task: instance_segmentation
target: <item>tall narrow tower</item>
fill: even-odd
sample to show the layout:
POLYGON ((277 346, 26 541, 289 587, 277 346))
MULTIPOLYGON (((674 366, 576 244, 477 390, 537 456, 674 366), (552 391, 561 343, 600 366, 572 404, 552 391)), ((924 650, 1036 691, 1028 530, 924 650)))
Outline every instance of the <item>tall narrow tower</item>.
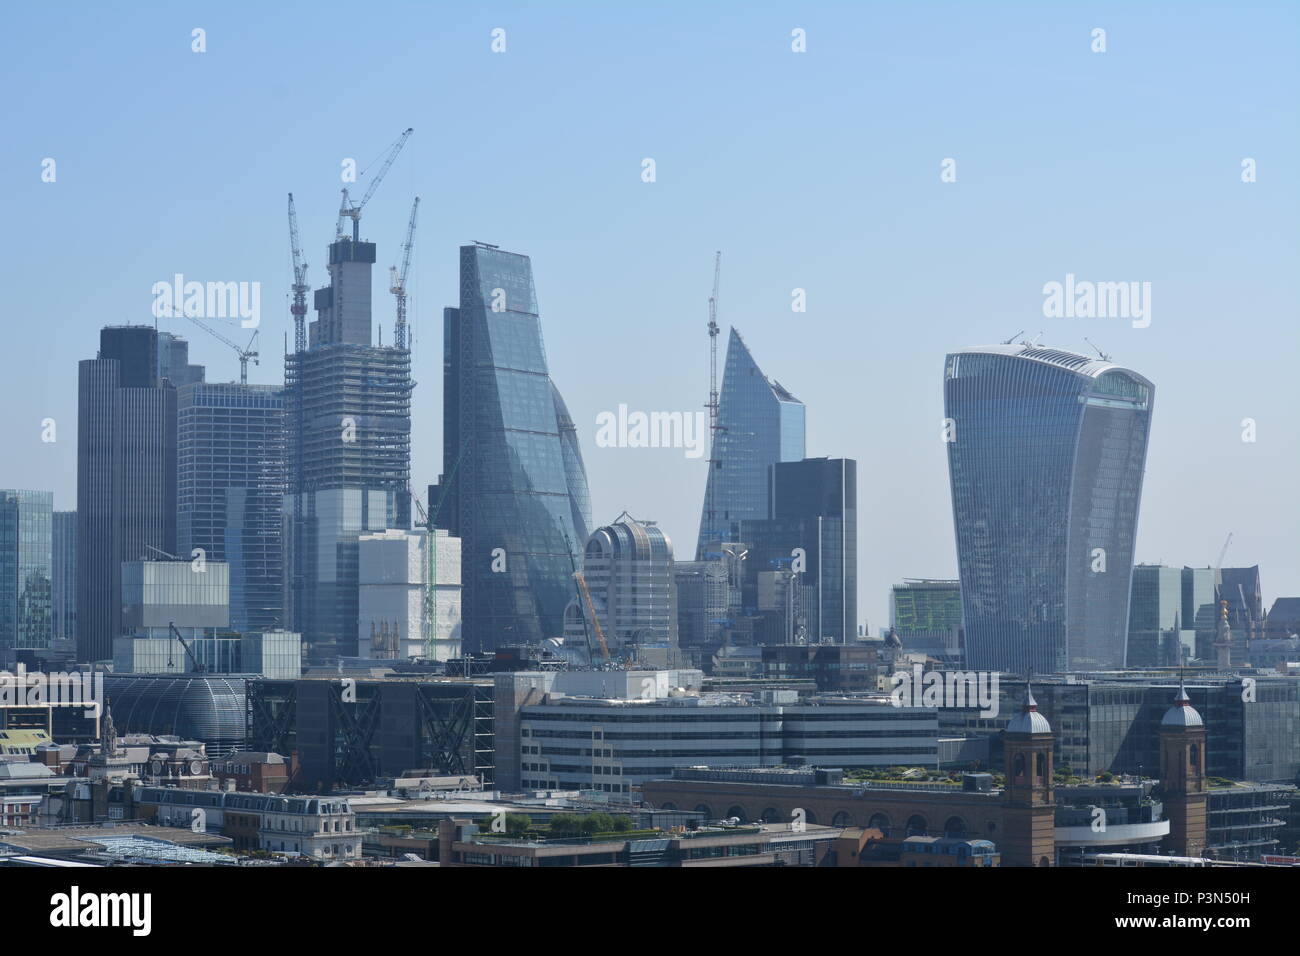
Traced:
POLYGON ((410 528, 410 352, 404 348, 372 346, 371 269, 377 257, 375 244, 344 236, 330 244, 328 258, 329 285, 313 294, 317 316, 308 330, 308 348, 285 357, 285 418, 287 427, 288 489, 284 504, 285 616, 291 627, 304 635, 314 661, 358 654, 359 537, 362 533, 410 528))
POLYGON ((1027 681, 1024 702, 1020 713, 1009 722, 1003 736, 1006 783, 1003 796, 1003 831, 999 842, 1003 864, 1009 866, 1051 866, 1054 858, 1055 803, 1052 778, 1054 733, 1046 717, 1037 711, 1037 704, 1027 681))
POLYGON ((1207 821, 1207 800, 1205 774, 1205 747, 1206 731, 1200 714, 1192 705, 1180 679, 1178 695, 1162 719, 1159 731, 1161 762, 1161 791, 1166 815, 1170 823, 1170 831, 1163 844, 1177 855, 1200 856, 1205 850, 1207 821))

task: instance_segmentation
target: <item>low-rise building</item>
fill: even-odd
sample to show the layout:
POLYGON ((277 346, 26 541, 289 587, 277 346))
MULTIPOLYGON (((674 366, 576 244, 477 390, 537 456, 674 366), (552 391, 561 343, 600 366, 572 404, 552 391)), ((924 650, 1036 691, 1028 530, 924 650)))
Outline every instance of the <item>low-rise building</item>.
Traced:
POLYGON ((672 867, 823 866, 840 832, 838 828, 795 824, 687 828, 575 839, 525 839, 482 832, 465 821, 445 820, 439 825, 439 863, 445 867, 621 867, 644 866, 672 867))
POLYGON ((145 787, 136 794, 135 802, 141 819, 167 826, 188 827, 200 825, 206 830, 230 836, 237 850, 257 850, 301 856, 320 861, 356 860, 361 858, 361 835, 356 826, 355 816, 345 799, 310 796, 293 797, 231 791, 190 791, 173 788, 145 787))

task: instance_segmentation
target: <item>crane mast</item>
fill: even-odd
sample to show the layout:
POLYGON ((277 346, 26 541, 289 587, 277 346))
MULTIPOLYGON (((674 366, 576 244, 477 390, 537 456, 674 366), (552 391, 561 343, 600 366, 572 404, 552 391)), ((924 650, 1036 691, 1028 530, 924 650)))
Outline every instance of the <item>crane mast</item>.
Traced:
POLYGON ((296 212, 293 194, 288 193, 288 212, 294 279, 292 287, 293 299, 290 311, 293 317, 295 337, 295 352, 302 352, 306 350, 305 316, 307 312, 306 295, 309 288, 307 278, 307 264, 302 261, 302 256, 296 212))
POLYGON ((707 405, 710 421, 710 456, 707 462, 711 472, 707 484, 708 491, 706 505, 706 528, 709 535, 715 534, 715 509, 714 505, 715 487, 712 470, 717 468, 718 462, 716 445, 717 441, 719 398, 717 377, 718 337, 720 331, 716 320, 720 283, 720 265, 721 251, 716 251, 715 256, 715 266, 712 292, 708 301, 708 333, 710 340, 710 391, 707 405))
POLYGON ((359 242, 359 222, 362 210, 386 175, 398 155, 413 132, 413 128, 407 128, 390 148, 382 166, 371 181, 360 202, 352 203, 347 187, 342 188, 342 200, 336 234, 336 238, 341 239, 345 237, 344 218, 352 218, 352 239, 359 242))
POLYGON ((407 321, 407 303, 406 280, 411 259, 420 198, 416 197, 413 204, 403 246, 403 255, 400 272, 396 266, 390 268, 391 282, 390 291, 396 298, 396 317, 394 329, 394 344, 399 350, 408 348, 407 321))

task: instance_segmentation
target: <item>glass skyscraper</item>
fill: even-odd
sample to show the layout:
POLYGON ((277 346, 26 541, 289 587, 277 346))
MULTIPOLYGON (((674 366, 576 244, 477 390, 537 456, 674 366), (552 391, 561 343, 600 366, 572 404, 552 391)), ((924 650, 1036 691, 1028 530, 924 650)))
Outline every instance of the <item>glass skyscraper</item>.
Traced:
POLYGON ((65 654, 75 647, 76 635, 76 538, 77 516, 75 511, 54 511, 53 515, 52 582, 52 610, 54 647, 65 654))
POLYGON ((1043 673, 1124 667, 1135 534, 1154 390, 1153 384, 1133 371, 1110 362, 1049 348, 1019 344, 964 349, 947 355, 944 384, 949 466, 963 606, 967 666, 977 669, 1043 673))
POLYGON ((564 609, 575 592, 572 574, 591 525, 588 484, 573 422, 549 376, 529 257, 476 243, 460 248, 460 308, 444 310, 444 474, 431 490, 431 510, 437 510, 436 524, 462 539, 463 645, 466 651, 488 650, 503 644, 534 642, 564 634, 564 609))
POLYGON ((805 455, 805 406, 786 389, 763 374, 737 330, 731 328, 719 398, 718 414, 697 548, 697 561, 718 551, 717 542, 739 540, 739 521, 768 518, 768 468, 776 463, 802 460, 805 455))
POLYGON ((0 666, 11 667, 23 651, 31 652, 50 649, 52 636, 52 531, 53 495, 47 491, 0 490, 0 666))
MULTIPOLYGON (((78 659, 89 662, 111 659, 114 639, 121 634, 121 562, 151 558, 176 551, 176 391, 170 379, 159 376, 159 334, 151 325, 102 328, 97 358, 79 362, 78 453, 76 556, 78 659)), ((187 377, 193 368, 184 360, 185 342, 172 339, 168 341, 169 367, 185 368, 187 377)))
POLYGON ((192 558, 194 549, 201 549, 208 560, 230 563, 230 627, 241 633, 266 631, 283 622, 282 503, 285 486, 285 447, 282 391, 270 385, 199 382, 178 387, 178 546, 181 557, 192 558))
POLYGON ((857 637, 857 561, 856 460, 817 458, 773 464, 769 470, 770 518, 741 521, 740 540, 750 550, 745 560, 745 605, 751 609, 757 606, 758 574, 775 570, 790 574, 799 591, 792 595, 797 605, 791 616, 796 619, 796 635, 812 642, 849 643, 857 637), (796 548, 804 552, 803 564, 796 566, 793 555, 796 548), (798 634, 799 622, 806 630, 798 634))

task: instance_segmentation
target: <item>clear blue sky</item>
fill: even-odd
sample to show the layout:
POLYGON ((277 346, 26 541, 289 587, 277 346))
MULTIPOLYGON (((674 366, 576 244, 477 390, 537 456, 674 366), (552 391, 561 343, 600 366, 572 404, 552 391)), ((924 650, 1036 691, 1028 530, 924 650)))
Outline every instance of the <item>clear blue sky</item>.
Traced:
MULTIPOLYGON (((98 4, 15 5, 6 11, 0 58, 7 89, 0 157, 8 204, 0 253, 6 297, 0 487, 53 488, 58 508, 75 508, 77 360, 94 356, 101 324, 150 321, 151 284, 178 271, 193 279, 263 283, 262 362, 250 379, 279 384, 290 277, 284 194, 295 192, 313 285, 322 284, 345 156, 368 164, 408 125, 417 130, 363 217, 362 235, 380 243, 374 295, 387 341, 393 318, 385 268, 395 260, 412 196, 422 196, 412 304, 416 334, 413 485, 422 489, 441 469, 441 308, 457 301, 456 246, 477 238, 532 256, 551 371, 580 427, 598 523, 623 511, 661 521, 683 554, 693 549, 706 466, 673 450, 596 448, 596 416, 623 403, 644 411, 700 409, 708 391, 706 311, 715 248, 725 253, 719 321, 739 327, 762 367, 808 404, 808 454, 856 457, 860 468, 860 605, 873 630, 887 623, 887 587, 904 576, 956 576, 949 490, 940 429, 944 351, 1042 331, 1045 344, 1084 351, 1084 335, 1158 385, 1138 543, 1138 560, 1206 565, 1235 531, 1227 564, 1261 564, 1266 599, 1300 593, 1297 255, 1300 5, 1293 3, 510 3, 98 4), (1141 330, 1120 319, 1044 319, 1042 285, 1065 277, 1152 282, 1152 325, 1141 330), (1258 182, 1240 182, 1242 158, 1258 161, 1258 182), (940 183, 940 162, 957 159, 957 183, 940 183), (192 28, 207 30, 207 53, 190 52, 192 28), (790 52, 790 31, 807 30, 807 53, 790 52), (1257 419, 1258 441, 1242 443, 1240 420, 1257 419), (58 441, 40 442, 41 419, 56 419, 58 441), (506 29, 507 52, 491 53, 490 30, 506 29), (1090 52, 1092 28, 1106 29, 1107 52, 1090 52), (42 158, 57 160, 57 182, 41 183, 42 158), (807 313, 790 311, 794 287, 807 289, 807 313), (642 158, 657 160, 657 182, 641 182, 642 158)), ((219 381, 238 374, 234 353, 191 326, 192 355, 219 381)))

